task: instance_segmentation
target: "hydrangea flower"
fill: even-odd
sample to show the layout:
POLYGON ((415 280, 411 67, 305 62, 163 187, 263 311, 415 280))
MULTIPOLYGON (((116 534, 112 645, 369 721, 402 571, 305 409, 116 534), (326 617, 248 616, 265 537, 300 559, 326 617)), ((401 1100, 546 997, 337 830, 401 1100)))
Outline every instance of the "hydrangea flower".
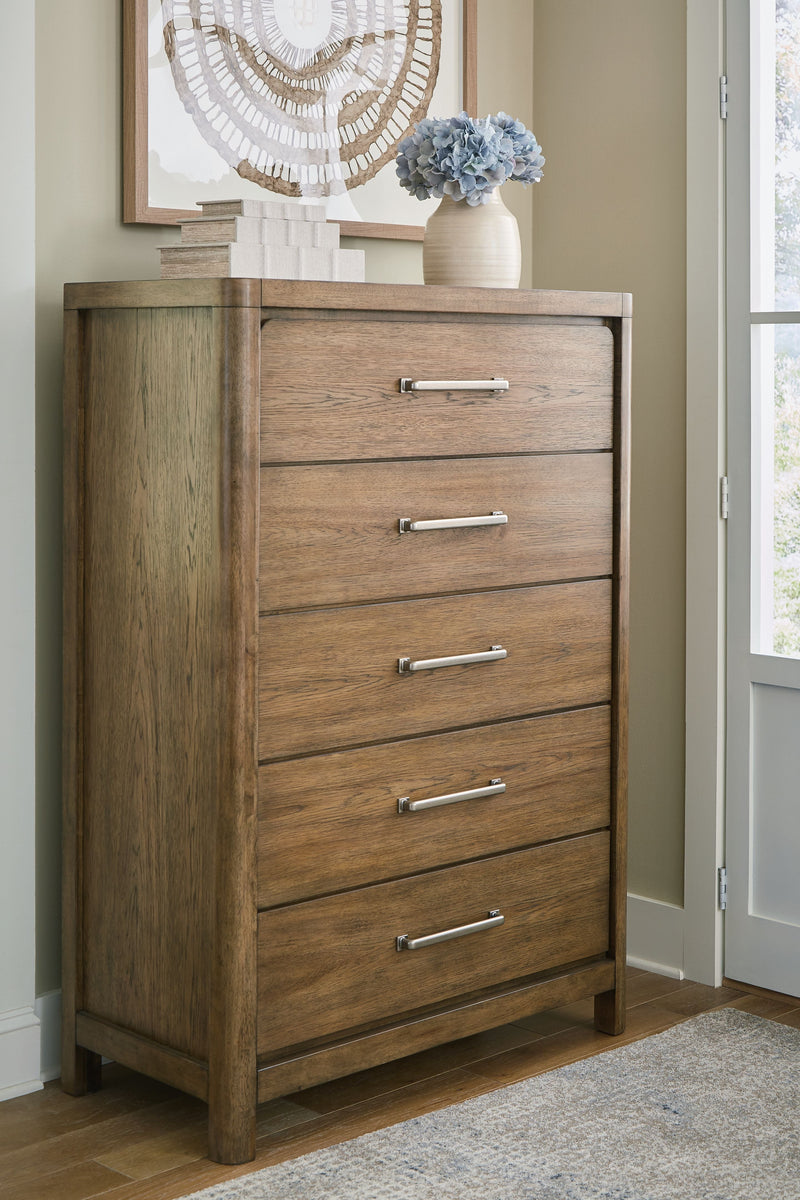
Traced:
POLYGON ((500 111, 495 117, 489 118, 512 143, 514 164, 510 177, 525 184, 539 181, 542 177, 545 160, 541 153, 541 147, 532 133, 521 122, 500 111))
POLYGON ((421 200, 449 195, 456 201, 464 200, 473 206, 487 202, 494 188, 513 178, 526 184, 541 179, 544 159, 534 135, 520 122, 503 113, 476 120, 463 111, 456 118, 425 118, 418 123, 413 132, 399 143, 396 161, 396 170, 401 186, 421 200))

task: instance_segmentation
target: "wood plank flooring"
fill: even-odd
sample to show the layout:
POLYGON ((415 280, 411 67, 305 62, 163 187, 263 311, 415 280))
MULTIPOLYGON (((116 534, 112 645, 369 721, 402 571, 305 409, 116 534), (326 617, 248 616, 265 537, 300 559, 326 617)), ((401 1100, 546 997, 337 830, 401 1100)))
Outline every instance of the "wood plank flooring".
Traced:
POLYGON ((113 1064, 105 1068, 103 1090, 79 1099, 63 1095, 57 1082, 46 1085, 43 1091, 0 1104, 0 1195, 5 1200, 84 1200, 101 1196, 108 1200, 172 1200, 208 1186, 410 1118, 659 1032, 696 1014, 720 1007, 733 1007, 800 1028, 800 1001, 768 994, 754 994, 737 985, 714 988, 629 969, 627 1030, 619 1039, 596 1033, 592 1027, 592 1001, 580 1002, 264 1104, 259 1111, 256 1161, 241 1167, 224 1167, 205 1159, 206 1109, 203 1103, 113 1064))

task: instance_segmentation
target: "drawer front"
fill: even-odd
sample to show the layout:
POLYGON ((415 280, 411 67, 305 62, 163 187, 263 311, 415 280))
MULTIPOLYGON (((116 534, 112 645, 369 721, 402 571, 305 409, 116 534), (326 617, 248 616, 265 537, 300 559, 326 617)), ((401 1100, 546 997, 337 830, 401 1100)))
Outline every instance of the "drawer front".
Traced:
POLYGON ((482 588, 605 575, 612 571, 612 457, 610 453, 262 468, 261 477, 261 611, 482 588), (421 521, 485 517, 499 511, 508 519, 505 524, 399 532, 400 518, 421 521))
POLYGON ((263 1057, 287 1046, 325 1037, 575 961, 605 953, 608 947, 609 836, 603 832, 262 913, 258 925, 258 1054, 263 1057), (396 938, 402 934, 415 938, 482 921, 495 909, 505 918, 503 924, 422 948, 397 951, 396 938))
POLYGON ((335 747, 397 738, 549 710, 609 702, 611 683, 611 584, 607 579, 585 582, 261 617, 260 628, 259 679, 259 758, 268 759, 335 747), (506 659, 400 673, 397 661, 407 657, 412 664, 444 657, 487 652, 497 644, 507 651, 506 659))
POLYGON ((342 320, 269 320, 262 329, 261 462, 292 462, 507 453, 611 448, 614 336, 603 323, 470 322, 465 320, 419 322, 354 318, 342 320), (398 381, 481 381, 498 377, 508 380, 508 392, 444 390, 400 393, 398 381))
POLYGON ((410 874, 498 852, 598 829, 610 820, 610 715, 607 707, 551 715, 391 744, 263 765, 259 773, 258 838, 258 903, 264 908, 410 874), (450 802, 399 811, 398 801, 406 796, 411 804, 447 797, 450 802), (498 778, 506 790, 486 795, 457 796, 484 789, 498 778))

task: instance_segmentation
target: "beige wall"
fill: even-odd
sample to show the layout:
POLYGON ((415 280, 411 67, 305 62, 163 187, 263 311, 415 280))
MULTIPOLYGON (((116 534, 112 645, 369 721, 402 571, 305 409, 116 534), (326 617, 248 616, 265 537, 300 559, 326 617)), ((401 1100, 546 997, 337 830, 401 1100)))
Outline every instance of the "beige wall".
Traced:
MULTIPOLYGON (((121 222, 120 0, 36 0, 37 149, 37 620, 37 994, 60 987, 59 922, 60 757, 60 677, 61 301, 64 282, 99 279, 155 278, 159 270, 157 246, 175 235, 159 227, 124 226, 121 222)), ((491 7, 482 5, 479 101, 481 112, 504 107, 526 121, 531 111, 531 75, 532 5, 522 0, 497 0, 491 7)), ((364 239, 350 242, 367 250, 367 279, 372 282, 422 283, 421 244, 364 239)), ((529 282, 531 189, 516 188, 509 205, 520 215, 525 259, 523 283, 529 282)))
POLYGON ((533 282, 536 287, 632 291, 634 328, 632 439, 630 804, 630 891, 677 904, 683 903, 685 482, 685 1, 674 0, 535 0, 534 110, 536 131, 547 159, 544 179, 534 195, 533 282))
MULTIPOLYGON (((478 116, 504 111, 520 120, 538 135, 538 128, 534 122, 534 100, 532 50, 534 38, 534 2, 522 0, 478 0, 478 116)), ((503 201, 518 219, 522 248, 522 266, 520 286, 532 287, 532 218, 534 194, 539 186, 511 183, 503 188, 503 201)))

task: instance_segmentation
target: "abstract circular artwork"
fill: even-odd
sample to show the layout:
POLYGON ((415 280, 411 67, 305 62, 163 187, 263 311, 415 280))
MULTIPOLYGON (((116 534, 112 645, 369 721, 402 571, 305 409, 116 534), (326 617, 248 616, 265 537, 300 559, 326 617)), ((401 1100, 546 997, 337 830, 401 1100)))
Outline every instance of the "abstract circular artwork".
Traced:
POLYGON ((326 197, 338 195, 365 182, 394 157, 397 143, 427 111, 437 76, 441 46, 441 0, 162 0, 165 48, 177 94, 205 141, 243 178, 286 196, 326 197))

